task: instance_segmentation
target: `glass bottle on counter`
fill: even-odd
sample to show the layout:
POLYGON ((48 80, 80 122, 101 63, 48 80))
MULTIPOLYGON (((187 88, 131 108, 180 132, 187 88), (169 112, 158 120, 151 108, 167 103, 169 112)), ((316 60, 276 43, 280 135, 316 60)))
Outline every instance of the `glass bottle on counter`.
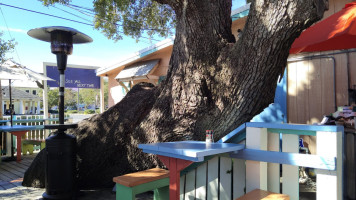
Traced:
POLYGON ((214 142, 213 135, 213 130, 206 130, 206 143, 213 143, 214 142))

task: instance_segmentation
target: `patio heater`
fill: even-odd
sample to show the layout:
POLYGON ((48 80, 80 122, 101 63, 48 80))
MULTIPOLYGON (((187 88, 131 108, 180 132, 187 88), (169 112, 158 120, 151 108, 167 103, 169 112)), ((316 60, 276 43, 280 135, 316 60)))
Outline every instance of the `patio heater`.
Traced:
POLYGON ((47 138, 46 141, 46 157, 45 180, 46 190, 43 195, 44 199, 71 199, 75 197, 76 189, 76 171, 75 167, 76 163, 76 140, 75 136, 66 134, 65 131, 71 128, 76 128, 78 124, 64 124, 64 99, 65 77, 64 73, 66 69, 67 61, 67 56, 71 54, 73 49, 73 44, 92 42, 92 39, 88 36, 72 28, 56 26, 46 27, 29 30, 28 35, 34 38, 51 43, 51 52, 57 56, 57 65, 59 72, 59 78, 60 82, 59 89, 59 124, 55 125, 45 125, 44 129, 57 129, 57 134, 47 138))

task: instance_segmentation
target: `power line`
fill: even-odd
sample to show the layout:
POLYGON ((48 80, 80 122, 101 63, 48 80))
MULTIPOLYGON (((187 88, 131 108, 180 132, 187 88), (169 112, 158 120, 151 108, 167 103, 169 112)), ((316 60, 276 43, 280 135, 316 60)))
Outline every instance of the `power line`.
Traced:
POLYGON ((73 22, 82 24, 92 26, 94 25, 83 22, 78 21, 66 18, 53 15, 41 12, 36 11, 23 8, 14 6, 1 3, 0 4, 1 5, 2 5, 18 9, 34 13, 39 14, 40 14, 52 17, 61 19, 73 22))
MULTIPOLYGON (((1 7, 0 6, 0 10, 6 26, 8 32, 11 40, 14 40, 12 36, 7 23, 3 12, 1 7)), ((20 64, 22 64, 21 61, 21 60, 18 53, 16 46, 14 46, 14 49, 17 56, 20 64)))
POLYGON ((88 8, 76 5, 72 4, 68 4, 68 5, 78 8, 89 11, 92 13, 94 12, 93 9, 88 8))
MULTIPOLYGON (((48 16, 52 17, 69 21, 86 25, 94 27, 94 25, 79 21, 66 18, 57 16, 55 15, 53 15, 41 12, 36 11, 23 8, 10 5, 2 3, 0 3, 0 5, 8 6, 9 7, 22 10, 25 11, 34 13, 48 16)), ((159 40, 149 38, 142 36, 140 37, 143 38, 150 40, 159 41, 159 40)), ((149 30, 158 30, 156 29, 146 29, 149 30)), ((119 33, 124 34, 123 32, 118 31, 119 33)), ((114 24, 120 26, 122 25, 114 24)), ((76 14, 71 14, 74 15, 76 14)), ((66 12, 68 12, 67 10, 66 12)), ((144 28, 143 30, 145 30, 144 28)))
MULTIPOLYGON (((95 18, 95 15, 93 11, 91 13, 83 11, 82 11, 76 8, 79 7, 80 9, 80 6, 74 6, 71 4, 63 4, 66 6, 69 8, 70 8, 76 11, 81 13, 82 14, 95 18)), ((140 28, 141 30, 158 31, 167 31, 166 29, 162 29, 148 28, 140 28)), ((117 23, 111 22, 107 21, 109 20, 101 19, 99 18, 98 20, 110 23, 117 26, 124 26, 122 25, 117 23)), ((138 29, 137 27, 133 26, 129 26, 129 27, 134 29, 138 29)), ((85 9, 87 8, 82 8, 85 9)))
MULTIPOLYGON (((88 14, 88 12, 84 12, 76 8, 76 7, 80 7, 78 6, 71 7, 73 6, 70 3, 69 5, 65 4, 63 4, 69 8, 74 10, 84 15, 94 18, 95 16, 92 14, 88 14)), ((59 10, 63 10, 62 11, 77 17, 88 21, 90 20, 81 17, 68 11, 66 11, 62 9, 59 10)), ((159 40, 149 38, 142 36, 140 37, 145 39, 152 40, 159 42, 159 40)), ((116 23, 111 23, 117 26, 123 26, 116 23)), ((107 20, 99 19, 99 20, 107 22, 107 20)), ((123 32, 119 31, 118 31, 119 33, 124 34, 123 32)), ((146 42, 144 43, 151 44, 151 42, 150 42, 146 42)), ((82 8, 85 9, 87 8, 82 8)))
POLYGON ((91 22, 91 21, 87 19, 77 15, 70 12, 57 7, 53 5, 51 6, 53 7, 64 12, 79 18, 89 22, 91 22))

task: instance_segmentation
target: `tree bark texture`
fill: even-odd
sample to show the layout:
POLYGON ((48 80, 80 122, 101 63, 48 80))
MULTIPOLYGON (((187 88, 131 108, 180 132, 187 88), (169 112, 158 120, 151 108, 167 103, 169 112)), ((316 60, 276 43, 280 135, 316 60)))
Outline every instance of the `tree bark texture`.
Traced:
MULTIPOLYGON (((79 188, 109 187, 113 185, 112 178, 122 174, 155 166, 161 164, 155 156, 146 154, 137 148, 137 144, 185 140, 204 140, 205 129, 213 129, 218 139, 259 113, 273 101, 278 78, 284 71, 290 47, 294 40, 302 31, 321 18, 328 5, 328 0, 257 0, 252 3, 246 25, 239 40, 235 41, 231 31, 231 0, 209 0, 205 1, 185 0, 156 0, 159 2, 168 4, 175 10, 177 19, 176 36, 169 68, 166 80, 156 88, 143 83, 135 86, 122 101, 105 112, 80 123, 78 128, 73 131, 78 140, 78 146, 79 188)), ((24 178, 24 185, 32 185, 33 179, 24 178)))

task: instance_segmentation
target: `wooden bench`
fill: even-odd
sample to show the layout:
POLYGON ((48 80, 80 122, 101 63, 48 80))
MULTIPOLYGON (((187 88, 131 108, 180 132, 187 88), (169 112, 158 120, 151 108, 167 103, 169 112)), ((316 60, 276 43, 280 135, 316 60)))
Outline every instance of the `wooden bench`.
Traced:
POLYGON ((169 199, 169 172, 170 171, 158 168, 153 168, 148 170, 127 174, 113 178, 113 180, 116 184, 116 200, 135 200, 135 195, 138 194, 149 191, 154 190, 154 200, 164 200, 169 199))
POLYGON ((289 195, 284 194, 280 194, 267 191, 258 189, 256 189, 252 191, 241 197, 235 200, 290 200, 290 199, 289 195))

